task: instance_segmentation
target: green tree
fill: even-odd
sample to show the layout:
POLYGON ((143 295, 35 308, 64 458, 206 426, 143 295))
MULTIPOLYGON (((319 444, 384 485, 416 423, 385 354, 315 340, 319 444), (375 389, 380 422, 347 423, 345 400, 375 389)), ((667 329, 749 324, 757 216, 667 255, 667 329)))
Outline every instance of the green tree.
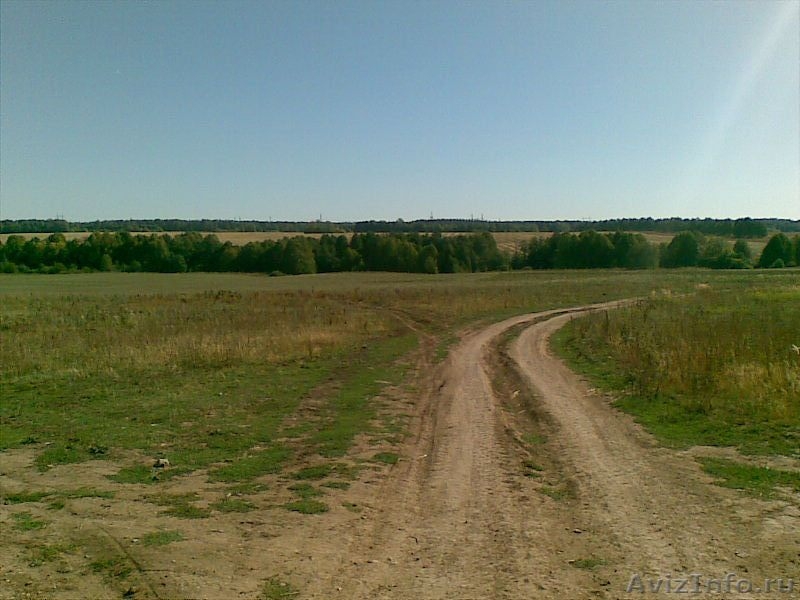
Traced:
POLYGON ((335 250, 340 270, 345 271, 359 270, 361 267, 361 257, 350 245, 347 237, 343 235, 338 235, 335 241, 335 250))
POLYGON ((432 244, 425 244, 422 248, 419 254, 419 271, 423 273, 434 274, 438 272, 438 249, 432 244))
POLYGON ((577 244, 578 256, 577 255, 578 264, 573 265, 582 268, 609 268, 613 265, 614 259, 614 247, 609 237, 592 230, 579 233, 577 244))
POLYGON ((742 239, 738 239, 734 244, 733 249, 734 254, 735 254, 743 260, 750 262, 752 259, 752 250, 749 245, 746 241, 742 239))
POLYGON ((39 269, 44 263, 46 246, 45 242, 36 237, 26 240, 22 249, 21 262, 32 269, 39 269))
POLYGON ((408 239, 403 239, 398 242, 396 252, 396 270, 403 272, 414 272, 418 270, 419 260, 419 252, 416 244, 412 241, 408 239))
POLYGON ((698 264, 703 267, 720 268, 719 264, 725 260, 723 258, 726 254, 726 244, 720 237, 706 237, 701 245, 700 255, 698 259, 698 264))
POLYGON ((800 265, 800 235, 796 235, 794 238, 795 258, 795 263, 796 265, 800 265))
POLYGON ((102 255, 100 262, 99 270, 107 272, 113 270, 113 263, 110 254, 106 253, 102 255))
POLYGON ((281 271, 287 274, 310 274, 316 272, 316 264, 313 249, 311 245, 307 239, 299 237, 294 237, 288 239, 285 243, 281 271))
POLYGON ((535 269, 550 269, 555 268, 555 260, 557 240, 555 235, 545 239, 537 237, 532 238, 525 249, 525 260, 527 265, 535 269))
POLYGON ((750 218, 745 218, 741 219, 737 219, 733 225, 733 235, 738 238, 752 238, 765 237, 768 233, 765 225, 750 218))
POLYGON ((795 264, 794 250, 791 240, 784 233, 778 233, 770 238, 759 259, 758 266, 764 268, 783 266, 791 266, 795 264))
POLYGON ((569 233, 563 233, 552 236, 551 239, 555 244, 555 252, 554 267, 560 269, 565 269, 576 268, 581 262, 581 251, 577 242, 577 237, 569 233))
POLYGON ((183 273, 187 271, 187 264, 184 256, 174 253, 170 253, 161 268, 161 271, 171 273, 183 273))
POLYGON ((666 247, 664 253, 661 258, 661 266, 669 268, 697 266, 700 255, 700 239, 699 235, 691 231, 685 231, 676 235, 666 247))
POLYGON ((320 239, 314 250, 317 272, 336 272, 341 270, 341 263, 337 252, 336 239, 331 235, 325 233, 320 239))
POLYGON ((10 235, 7 239, 4 248, 4 256, 5 260, 18 265, 22 262, 21 258, 22 256, 23 248, 25 244, 25 237, 18 235, 10 235))

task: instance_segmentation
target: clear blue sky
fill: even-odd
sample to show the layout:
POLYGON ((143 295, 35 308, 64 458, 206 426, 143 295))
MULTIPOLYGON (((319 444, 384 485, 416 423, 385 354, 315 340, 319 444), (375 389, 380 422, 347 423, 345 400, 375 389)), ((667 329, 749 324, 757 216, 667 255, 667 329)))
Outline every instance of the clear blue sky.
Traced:
POLYGON ((0 218, 214 218, 346 220, 484 216, 488 219, 592 219, 645 216, 800 218, 800 1, 590 1, 411 1, 43 2, 3 0, 0 17, 0 218))

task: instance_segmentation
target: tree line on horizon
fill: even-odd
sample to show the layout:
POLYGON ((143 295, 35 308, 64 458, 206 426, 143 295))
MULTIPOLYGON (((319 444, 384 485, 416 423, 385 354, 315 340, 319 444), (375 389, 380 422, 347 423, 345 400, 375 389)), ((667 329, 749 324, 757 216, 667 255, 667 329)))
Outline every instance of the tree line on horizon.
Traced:
POLYGON ((10 234, 17 233, 117 232, 250 232, 339 233, 466 233, 486 231, 491 232, 543 232, 560 233, 590 231, 619 231, 673 233, 693 231, 709 235, 737 238, 758 238, 767 236, 769 230, 787 233, 800 232, 800 220, 743 218, 737 219, 627 218, 603 220, 549 220, 491 221, 480 219, 426 219, 407 221, 400 219, 393 221, 376 220, 352 222, 308 221, 271 221, 216 219, 187 220, 179 219, 140 219, 73 222, 60 219, 48 219, 0 220, 0 233, 10 234))
POLYGON ((326 234, 318 238, 300 235, 282 239, 251 242, 242 246, 220 241, 216 235, 191 232, 174 235, 133 235, 128 232, 93 233, 86 238, 69 240, 61 233, 53 233, 43 239, 11 235, 0 246, 0 273, 64 273, 93 271, 160 272, 245 272, 289 275, 349 271, 376 271, 430 273, 482 272, 515 269, 581 269, 614 268, 633 269, 703 267, 722 269, 773 268, 800 265, 800 235, 789 238, 784 232, 773 235, 757 260, 753 257, 749 244, 742 238, 731 244, 729 240, 692 231, 681 232, 667 244, 652 244, 641 234, 629 232, 599 233, 591 230, 578 233, 558 233, 546 238, 534 238, 520 245, 513 254, 500 251, 493 235, 487 232, 455 235, 408 233, 356 233, 351 236, 326 234))

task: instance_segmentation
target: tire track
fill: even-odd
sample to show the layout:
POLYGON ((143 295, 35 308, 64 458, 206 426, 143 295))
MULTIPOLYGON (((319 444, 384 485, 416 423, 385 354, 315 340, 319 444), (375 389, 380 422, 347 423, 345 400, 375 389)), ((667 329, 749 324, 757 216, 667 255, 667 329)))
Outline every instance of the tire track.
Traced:
MULTIPOLYGON (((438 599, 622 598, 643 596, 625 592, 633 574, 652 579, 698 573, 710 578, 734 572, 758 582, 763 577, 786 575, 800 553, 795 524, 770 530, 765 515, 775 507, 714 486, 688 455, 661 448, 628 417, 618 412, 548 351, 549 336, 576 313, 618 307, 620 301, 596 305, 517 316, 465 335, 447 359, 421 382, 414 428, 400 461, 376 492, 377 502, 349 536, 351 542, 336 556, 335 576, 317 582, 306 590, 311 598, 438 599), (486 357, 492 341, 510 328, 519 326, 525 328, 508 352, 536 397, 537 409, 552 417, 554 434, 546 447, 577 491, 577 499, 555 500, 541 493, 541 484, 521 474, 519 447, 507 430, 514 417, 507 413, 491 382, 492 367, 486 357), (601 558, 596 568, 579 568, 581 558, 601 558)), ((755 598, 769 595, 745 594, 736 597, 755 598)))
MULTIPOLYGON (((598 544, 605 536, 612 544, 607 549, 618 567, 610 576, 620 598, 634 574, 652 578, 687 577, 695 573, 711 579, 731 573, 758 583, 769 577, 790 576, 798 562, 782 562, 779 556, 800 556, 797 530, 768 531, 765 525, 767 512, 775 508, 713 485, 691 458, 660 446, 629 417, 617 411, 549 352, 549 337, 574 315, 561 315, 533 325, 525 330, 511 348, 511 354, 536 393, 542 406, 553 418, 562 432, 557 441, 558 451, 577 483, 588 527, 598 530, 598 544)), ((754 593, 736 596, 774 598, 774 594, 759 595, 754 593)), ((779 597, 796 597, 793 593, 779 597)))
POLYGON ((577 594, 582 577, 574 571, 563 577, 566 563, 552 543, 555 520, 540 504, 531 503, 519 491, 521 475, 516 454, 508 440, 483 355, 488 343, 511 327, 565 311, 551 311, 514 317, 468 335, 455 347, 444 364, 430 376, 420 396, 417 412, 419 429, 405 455, 414 458, 398 465, 379 493, 383 500, 372 517, 373 527, 359 536, 340 564, 343 571, 326 590, 316 588, 313 597, 323 597, 334 588, 341 598, 464 598, 561 598, 572 589, 577 594))

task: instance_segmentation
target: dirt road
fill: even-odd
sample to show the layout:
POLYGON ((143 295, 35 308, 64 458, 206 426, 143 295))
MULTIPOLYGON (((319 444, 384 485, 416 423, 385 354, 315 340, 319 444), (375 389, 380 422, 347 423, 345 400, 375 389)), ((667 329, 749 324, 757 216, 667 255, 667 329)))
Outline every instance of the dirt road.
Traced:
MULTIPOLYGON (((519 316, 464 334, 443 363, 435 364, 436 339, 417 329, 421 342, 416 364, 404 385, 384 390, 385 403, 410 421, 400 461, 391 468, 369 461, 378 448, 366 436, 351 453, 362 474, 347 487, 326 490, 330 513, 310 515, 290 513, 280 506, 291 498, 280 475, 264 476, 261 496, 248 496, 259 506, 250 513, 229 512, 199 519, 180 519, 164 515, 159 506, 144 501, 148 486, 114 486, 114 499, 79 498, 56 512, 40 502, 7 508, 27 511, 48 523, 44 530, 14 534, 26 547, 0 543, 0 598, 120 598, 121 591, 134 598, 273 598, 438 600, 641 598, 689 591, 693 598, 800 598, 800 499, 764 502, 716 485, 699 468, 693 452, 665 449, 549 353, 548 337, 575 314, 611 308, 613 304, 519 316), (184 541, 149 547, 140 540, 145 532, 179 530, 184 541), (37 541, 52 548, 79 542, 87 554, 67 549, 57 562, 34 554, 37 541), (764 587, 765 578, 795 578, 795 592, 738 593, 764 587), (128 576, 109 577, 84 564, 102 559, 128 576), (268 581, 279 581, 283 587, 264 592, 268 581)), ((13 490, 74 489, 76 483, 104 490, 119 467, 106 460, 60 466, 41 473, 34 468, 34 449, 24 448, 3 453, 0 482, 13 490)), ((170 494, 197 494, 207 506, 225 491, 199 472, 165 483, 170 494)), ((0 528, 12 533, 10 516, 0 511, 0 528)), ((398 315, 412 330, 416 327, 411 319, 398 315)))
POLYGON ((418 408, 418 433, 408 448, 407 458, 382 485, 377 505, 341 550, 331 579, 323 577, 306 589, 312 597, 371 598, 520 598, 605 598, 640 597, 661 581, 661 591, 676 591, 682 578, 691 579, 681 591, 694 591, 693 597, 717 596, 714 578, 738 597, 791 598, 800 593, 740 594, 739 590, 764 588, 764 578, 800 577, 800 515, 796 504, 758 501, 713 485, 689 454, 661 448, 628 417, 620 413, 551 355, 547 345, 550 334, 583 308, 564 313, 555 311, 512 318, 467 335, 429 381, 418 408), (525 326, 507 352, 517 366, 505 364, 506 374, 498 372, 498 339, 506 330, 525 326), (520 441, 531 427, 546 441, 532 450, 520 441))

